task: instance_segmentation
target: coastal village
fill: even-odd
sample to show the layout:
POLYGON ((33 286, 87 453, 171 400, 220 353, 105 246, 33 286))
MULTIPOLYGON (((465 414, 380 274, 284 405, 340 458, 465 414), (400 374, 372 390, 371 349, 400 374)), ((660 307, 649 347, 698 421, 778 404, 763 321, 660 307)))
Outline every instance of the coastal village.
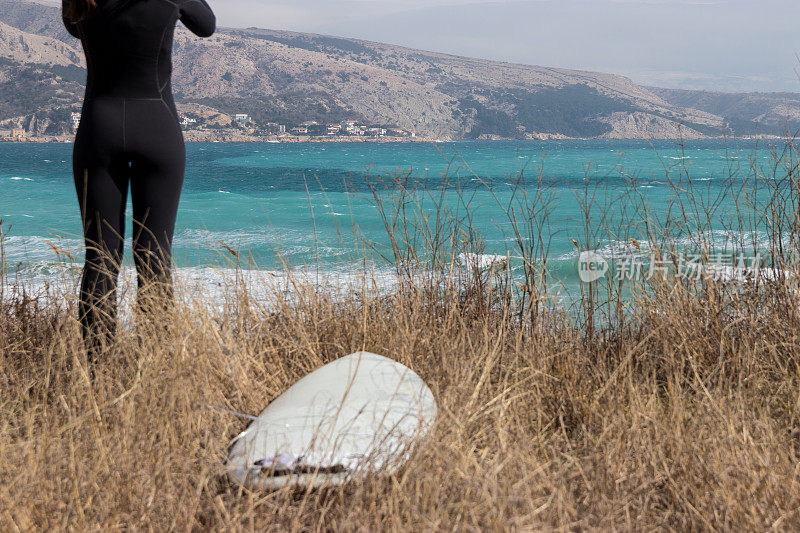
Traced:
MULTIPOLYGON (((259 122, 247 113, 237 113, 229 115, 220 112, 190 113, 182 113, 178 115, 179 124, 187 141, 256 141, 279 142, 324 141, 386 141, 419 140, 414 132, 405 130, 395 125, 367 124, 355 119, 349 119, 334 123, 321 123, 315 120, 308 120, 297 124, 273 121, 259 122)), ((9 129, 0 129, 0 141, 21 142, 52 141, 70 141, 80 125, 81 113, 73 110, 69 116, 68 133, 60 135, 41 135, 27 129, 20 123, 9 129)))
MULTIPOLYGON (((325 123, 314 120, 307 120, 297 124, 286 121, 259 121, 246 113, 227 114, 209 107, 190 104, 182 106, 192 110, 178 113, 178 121, 186 142, 271 142, 275 143, 318 142, 435 142, 452 139, 446 136, 436 138, 421 136, 396 125, 370 124, 354 119, 325 123)), ((59 119, 43 118, 36 114, 0 121, 0 142, 72 142, 80 124, 81 112, 73 111, 59 119)), ((541 133, 525 133, 523 138, 529 140, 551 140, 584 139, 592 137, 573 137, 563 134, 541 133)), ((678 129, 673 132, 649 138, 681 138, 690 139, 710 137, 678 129)), ((780 135, 761 133, 745 135, 730 135, 726 138, 755 139, 774 139, 785 138, 780 135)), ((480 140, 501 140, 515 138, 485 133, 474 137, 480 140)), ((632 131, 629 135, 604 135, 598 138, 627 139, 640 138, 632 131)))
MULTIPOLYGON (((396 126, 374 125, 363 124, 356 120, 347 120, 337 123, 322 124, 314 120, 305 121, 297 125, 290 125, 273 122, 258 124, 248 114, 240 113, 233 116, 234 123, 244 129, 248 129, 260 134, 270 136, 318 136, 341 137, 347 136, 354 137, 415 137, 415 133, 406 131, 396 126)), ((182 113, 179 117, 182 128, 186 130, 198 127, 197 120, 182 113)))

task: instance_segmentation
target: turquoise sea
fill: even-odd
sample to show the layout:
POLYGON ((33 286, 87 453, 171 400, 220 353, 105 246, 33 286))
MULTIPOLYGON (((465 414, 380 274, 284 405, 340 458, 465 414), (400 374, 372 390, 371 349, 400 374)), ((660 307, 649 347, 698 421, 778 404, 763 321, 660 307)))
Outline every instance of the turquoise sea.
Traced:
MULTIPOLYGON (((667 216, 668 200, 674 192, 669 180, 685 189, 689 175, 692 187, 712 200, 715 192, 729 186, 728 178, 742 181, 755 165, 770 173, 773 164, 767 141, 636 141, 596 140, 588 141, 472 141, 448 143, 192 143, 187 145, 187 170, 174 244, 175 261, 180 269, 231 267, 229 248, 238 251, 247 269, 278 270, 284 264, 335 270, 362 263, 366 255, 380 268, 391 268, 392 254, 384 247, 389 241, 371 190, 386 200, 388 183, 399 176, 416 188, 431 222, 438 202, 480 233, 487 254, 519 255, 509 218, 502 208, 519 202, 521 188, 532 198, 538 190, 546 191, 549 203, 546 231, 548 268, 569 285, 576 281, 579 250, 573 241, 587 242, 582 206, 588 189, 595 202, 621 210, 631 202, 631 181, 657 216, 667 216)), ((18 273, 48 273, 69 255, 79 263, 81 259, 80 221, 71 172, 72 144, 0 144, 0 217, 3 221, 7 270, 18 273)), ((594 248, 614 247, 621 235, 635 236, 627 230, 616 233, 599 232, 591 238, 594 248)), ((733 202, 725 199, 716 212, 722 230, 733 202)), ((594 213, 592 222, 612 227, 616 222, 594 213)), ((131 234, 130 220, 126 229, 128 242, 131 234)), ((130 263, 130 247, 126 248, 126 261, 130 263)), ((519 219, 524 211, 515 209, 519 219)))

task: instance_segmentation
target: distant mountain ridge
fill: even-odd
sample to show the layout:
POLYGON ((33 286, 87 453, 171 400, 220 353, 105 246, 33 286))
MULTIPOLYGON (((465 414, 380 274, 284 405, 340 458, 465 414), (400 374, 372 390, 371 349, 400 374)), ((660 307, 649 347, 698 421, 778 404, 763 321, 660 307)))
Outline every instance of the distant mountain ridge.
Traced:
MULTIPOLYGON (((609 74, 524 65, 454 56, 353 39, 275 30, 222 28, 211 39, 199 40, 180 26, 176 33, 174 87, 180 110, 202 119, 214 132, 235 129, 230 117, 236 113, 249 113, 257 124, 272 121, 291 125, 310 120, 326 123, 354 119, 370 124, 395 125, 423 137, 440 139, 584 137, 617 138, 692 138, 724 135, 781 134, 800 127, 800 95, 784 93, 739 95, 642 87, 625 77, 609 74)), ((0 128, 17 125, 37 134, 69 134, 71 111, 79 111, 85 73, 80 43, 62 28, 59 5, 41 0, 0 0, 0 128)))

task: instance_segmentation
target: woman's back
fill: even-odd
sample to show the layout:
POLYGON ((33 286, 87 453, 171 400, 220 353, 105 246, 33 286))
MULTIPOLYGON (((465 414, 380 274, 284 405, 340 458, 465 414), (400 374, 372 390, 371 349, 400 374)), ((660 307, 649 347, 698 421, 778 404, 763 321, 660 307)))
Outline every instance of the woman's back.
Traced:
POLYGON ((180 20, 193 32, 202 37, 212 35, 215 29, 215 17, 204 0, 100 0, 97 9, 82 21, 75 23, 65 21, 70 32, 82 40, 88 68, 87 97, 111 96, 129 98, 163 98, 171 92, 172 55, 173 35, 176 22, 180 20))

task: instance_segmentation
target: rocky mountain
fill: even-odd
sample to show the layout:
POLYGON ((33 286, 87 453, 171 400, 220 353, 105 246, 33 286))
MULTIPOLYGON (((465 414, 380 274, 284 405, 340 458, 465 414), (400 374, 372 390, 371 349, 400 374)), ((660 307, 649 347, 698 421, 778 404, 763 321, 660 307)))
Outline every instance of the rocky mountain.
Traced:
MULTIPOLYGON (((427 138, 532 138, 565 137, 665 138, 784 133, 781 129, 800 127, 800 94, 737 95, 645 88, 624 77, 608 74, 515 64, 461 57, 339 37, 250 28, 221 28, 214 37, 201 41, 179 26, 176 34, 174 87, 180 110, 198 119, 204 128, 219 132, 236 128, 229 117, 236 113, 249 113, 257 125, 272 121, 292 125, 311 119, 323 123, 354 119, 369 124, 393 125, 427 138)), ((0 126, 18 125, 40 134, 69 133, 69 112, 79 110, 85 72, 80 44, 61 27, 59 5, 41 0, 0 0, 0 126)))
POLYGON ((782 134, 789 132, 796 135, 800 117, 800 94, 794 93, 730 93, 652 88, 650 90, 672 104, 683 107, 689 107, 705 111, 725 118, 727 125, 734 130, 755 130, 764 129, 768 132, 782 134))

